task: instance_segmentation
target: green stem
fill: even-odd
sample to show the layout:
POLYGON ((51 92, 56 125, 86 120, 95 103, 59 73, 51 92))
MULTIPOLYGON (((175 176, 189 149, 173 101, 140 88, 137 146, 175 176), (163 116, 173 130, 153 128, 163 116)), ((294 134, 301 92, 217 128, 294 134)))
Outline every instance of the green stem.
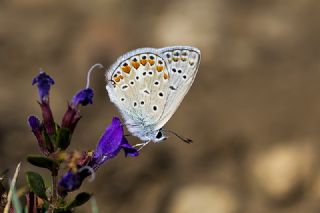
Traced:
POLYGON ((50 204, 48 209, 48 213, 53 213, 57 203, 58 195, 58 172, 59 168, 56 168, 56 169, 52 171, 52 195, 50 200, 50 204))

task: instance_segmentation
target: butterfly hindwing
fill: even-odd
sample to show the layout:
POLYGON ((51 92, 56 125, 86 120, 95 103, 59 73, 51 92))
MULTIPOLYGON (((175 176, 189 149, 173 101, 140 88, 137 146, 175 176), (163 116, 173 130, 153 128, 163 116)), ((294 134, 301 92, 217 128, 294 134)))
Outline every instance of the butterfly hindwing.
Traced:
POLYGON ((108 81, 107 88, 111 101, 118 107, 126 122, 127 127, 133 134, 137 126, 143 127, 153 125, 159 120, 163 112, 168 93, 167 88, 169 84, 169 74, 164 59, 158 55, 154 49, 138 49, 140 50, 133 51, 120 58, 111 68, 107 73, 107 79, 108 81))
POLYGON ((157 124, 157 128, 161 128, 171 117, 174 113, 182 101, 184 97, 190 88, 194 80, 197 73, 200 60, 200 52, 197 48, 185 46, 177 46, 171 47, 163 48, 159 50, 163 56, 165 60, 168 67, 168 71, 170 76, 169 83, 168 94, 165 106, 164 107, 164 112, 157 124))

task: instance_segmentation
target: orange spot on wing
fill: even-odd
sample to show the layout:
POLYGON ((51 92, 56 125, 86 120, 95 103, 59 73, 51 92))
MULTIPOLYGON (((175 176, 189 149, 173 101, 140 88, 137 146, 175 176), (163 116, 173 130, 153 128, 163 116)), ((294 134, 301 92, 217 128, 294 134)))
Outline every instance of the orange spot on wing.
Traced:
POLYGON ((144 66, 146 65, 147 61, 148 60, 143 59, 139 61, 141 62, 140 63, 144 66))
POLYGON ((139 62, 132 62, 132 66, 136 69, 138 69, 140 65, 139 62))
POLYGON ((122 79, 125 78, 121 75, 119 76, 121 80, 122 79))
POLYGON ((159 64, 156 68, 158 72, 161 72, 162 71, 164 67, 163 66, 159 66, 159 64))
POLYGON ((122 69, 122 71, 128 74, 130 73, 131 68, 128 66, 124 66, 120 69, 122 69))
POLYGON ((163 75, 164 79, 168 79, 169 76, 168 73, 164 73, 164 77, 163 75))
POLYGON ((148 61, 151 66, 156 62, 154 60, 148 60, 148 61))
POLYGON ((113 79, 117 82, 121 81, 120 80, 120 77, 116 77, 113 79))

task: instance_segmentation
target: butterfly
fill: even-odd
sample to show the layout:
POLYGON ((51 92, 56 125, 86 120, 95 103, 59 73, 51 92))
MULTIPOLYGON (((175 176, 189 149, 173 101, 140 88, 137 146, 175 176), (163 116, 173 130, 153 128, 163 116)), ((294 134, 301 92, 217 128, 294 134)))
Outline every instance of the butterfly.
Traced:
MULTIPOLYGON (((194 47, 188 46, 172 46, 157 49, 153 48, 142 48, 131 51, 118 58, 116 62, 107 70, 106 75, 107 84, 106 87, 111 101, 116 105, 123 117, 128 130, 131 134, 139 138, 144 142, 142 145, 149 143, 150 141, 157 142, 167 139, 166 132, 163 127, 175 112, 193 83, 197 73, 200 61, 200 50, 194 47)), ((185 139, 173 132, 171 132, 188 143, 189 139, 185 139)))

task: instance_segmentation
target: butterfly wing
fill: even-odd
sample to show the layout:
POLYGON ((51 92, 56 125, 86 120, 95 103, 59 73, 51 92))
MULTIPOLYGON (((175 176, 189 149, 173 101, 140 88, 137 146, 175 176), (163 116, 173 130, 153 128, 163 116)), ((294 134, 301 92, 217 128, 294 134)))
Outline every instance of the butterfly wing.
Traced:
POLYGON ((132 51, 119 58, 106 73, 106 77, 108 82, 106 87, 111 101, 117 106, 125 120, 126 125, 129 131, 134 135, 138 137, 142 140, 149 140, 147 133, 155 130, 154 127, 157 123, 162 115, 167 100, 169 83, 169 74, 165 60, 161 56, 156 49, 148 48, 144 48, 132 51))
POLYGON ((187 46, 175 46, 173 47, 168 47, 160 49, 159 50, 167 65, 170 78, 169 79, 169 85, 167 90, 167 98, 165 102, 163 113, 158 121, 157 126, 158 129, 162 128, 165 124, 172 116, 182 101, 184 97, 190 88, 196 76, 198 69, 200 61, 200 50, 196 48, 187 46))

